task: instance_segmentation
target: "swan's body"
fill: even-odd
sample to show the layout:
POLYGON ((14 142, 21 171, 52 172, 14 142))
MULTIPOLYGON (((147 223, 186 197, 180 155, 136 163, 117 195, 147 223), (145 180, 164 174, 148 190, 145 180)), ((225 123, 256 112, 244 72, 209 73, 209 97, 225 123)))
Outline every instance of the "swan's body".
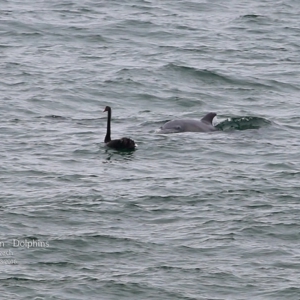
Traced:
POLYGON ((158 132, 159 133, 169 133, 190 132, 206 132, 215 131, 218 129, 212 125, 212 121, 216 114, 211 112, 204 116, 200 121, 191 119, 183 119, 173 120, 166 123, 162 126, 158 132))
POLYGON ((108 147, 118 150, 134 150, 136 146, 135 142, 132 139, 124 137, 125 138, 111 140, 111 107, 107 106, 106 106, 104 110, 104 112, 108 111, 107 126, 107 130, 106 135, 104 141, 108 147))

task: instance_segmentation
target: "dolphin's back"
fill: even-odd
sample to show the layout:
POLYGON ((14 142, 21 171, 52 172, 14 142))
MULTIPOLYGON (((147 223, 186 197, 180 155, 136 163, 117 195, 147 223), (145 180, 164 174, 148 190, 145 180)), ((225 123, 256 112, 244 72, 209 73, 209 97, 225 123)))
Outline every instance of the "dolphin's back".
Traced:
POLYGON ((211 124, 213 123, 209 122, 209 118, 205 119, 206 115, 201 121, 197 120, 189 119, 183 119, 173 120, 166 123, 161 127, 160 133, 164 133, 193 132, 208 132, 218 130, 211 124))

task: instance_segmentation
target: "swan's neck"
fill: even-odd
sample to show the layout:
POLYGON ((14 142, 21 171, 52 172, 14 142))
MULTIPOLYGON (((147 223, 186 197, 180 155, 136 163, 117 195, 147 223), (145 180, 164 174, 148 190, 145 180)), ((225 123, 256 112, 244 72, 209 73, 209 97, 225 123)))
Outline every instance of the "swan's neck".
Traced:
POLYGON ((107 126, 107 130, 104 142, 107 143, 111 141, 111 109, 108 110, 107 126))

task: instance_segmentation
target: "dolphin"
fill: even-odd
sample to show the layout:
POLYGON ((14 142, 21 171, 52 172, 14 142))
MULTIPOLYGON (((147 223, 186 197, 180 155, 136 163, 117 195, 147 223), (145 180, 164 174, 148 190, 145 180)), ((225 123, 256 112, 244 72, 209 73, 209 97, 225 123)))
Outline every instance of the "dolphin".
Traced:
POLYGON ((217 128, 212 125, 212 121, 213 119, 217 114, 213 112, 209 112, 211 113, 206 114, 200 121, 191 119, 183 119, 173 120, 166 123, 162 126, 160 128, 157 133, 161 133, 165 134, 170 133, 191 132, 210 132, 218 130, 217 128))

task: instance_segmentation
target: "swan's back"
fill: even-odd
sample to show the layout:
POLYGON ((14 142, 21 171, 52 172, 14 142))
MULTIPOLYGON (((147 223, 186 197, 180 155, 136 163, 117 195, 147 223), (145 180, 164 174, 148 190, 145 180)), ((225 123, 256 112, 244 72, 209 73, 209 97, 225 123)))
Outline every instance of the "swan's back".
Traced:
POLYGON ((134 150, 136 146, 135 142, 131 139, 129 138, 123 138, 119 139, 111 140, 110 142, 106 143, 107 146, 114 149, 119 150, 134 150))

